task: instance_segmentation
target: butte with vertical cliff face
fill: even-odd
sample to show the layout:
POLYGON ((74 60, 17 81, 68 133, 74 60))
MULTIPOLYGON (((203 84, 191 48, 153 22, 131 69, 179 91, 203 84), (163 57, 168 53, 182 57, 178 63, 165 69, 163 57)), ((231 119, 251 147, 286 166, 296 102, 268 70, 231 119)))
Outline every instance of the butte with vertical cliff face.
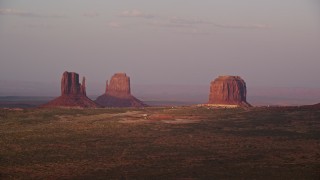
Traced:
POLYGON ((246 107, 250 107, 251 105, 247 102, 246 97, 247 93, 246 84, 244 80, 241 77, 237 76, 220 76, 211 82, 209 100, 208 104, 217 105, 234 105, 246 107))
POLYGON ((106 86, 106 90, 104 94, 98 97, 95 101, 97 103, 103 106, 108 107, 146 107, 147 105, 133 96, 132 94, 131 96, 130 81, 130 77, 129 77, 124 73, 117 73, 112 76, 112 77, 109 84, 107 80, 106 86))
POLYGON ((67 72, 67 71, 63 73, 61 81, 61 96, 41 106, 42 107, 71 107, 92 108, 100 107, 96 103, 89 99, 86 95, 86 90, 85 79, 83 76, 82 84, 79 83, 79 76, 77 73, 71 72, 67 72))

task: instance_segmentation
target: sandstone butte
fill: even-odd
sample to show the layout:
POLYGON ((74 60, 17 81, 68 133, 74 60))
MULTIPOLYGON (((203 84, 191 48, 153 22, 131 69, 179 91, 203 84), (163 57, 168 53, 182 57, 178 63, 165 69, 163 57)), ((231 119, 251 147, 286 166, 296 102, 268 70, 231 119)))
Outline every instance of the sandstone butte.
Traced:
POLYGON ((144 107, 148 106, 141 101, 136 98, 132 95, 131 94, 130 81, 130 77, 129 77, 124 73, 117 73, 112 76, 110 83, 106 82, 106 89, 104 94, 98 97, 95 101, 97 103, 102 106, 107 107, 144 107))
POLYGON ((42 107, 70 107, 91 108, 95 108, 100 107, 100 106, 86 96, 86 92, 85 77, 83 77, 82 84, 79 83, 79 76, 77 73, 71 72, 67 72, 67 71, 63 73, 61 81, 61 96, 60 96, 53 100, 41 106, 42 107))
POLYGON ((246 85, 245 81, 240 77, 238 76, 220 76, 211 82, 210 90, 209 99, 208 105, 214 105, 221 106, 225 105, 228 106, 233 105, 245 107, 251 107, 251 106, 246 100, 246 96, 247 92, 246 85))

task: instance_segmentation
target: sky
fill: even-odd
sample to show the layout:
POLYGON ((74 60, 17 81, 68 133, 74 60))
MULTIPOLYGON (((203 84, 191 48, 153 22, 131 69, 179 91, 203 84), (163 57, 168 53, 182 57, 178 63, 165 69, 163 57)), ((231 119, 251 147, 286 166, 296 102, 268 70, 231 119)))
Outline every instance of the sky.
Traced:
POLYGON ((163 0, 159 1, 141 0, 56 0, 52 1, 36 0, 0 0, 0 81, 17 82, 25 81, 36 82, 46 82, 59 84, 61 76, 64 71, 72 71, 86 77, 88 82, 104 82, 117 72, 126 72, 131 78, 131 82, 135 84, 181 84, 192 85, 207 84, 220 75, 239 75, 245 80, 248 86, 289 87, 320 87, 320 2, 316 0, 205 0, 163 0))

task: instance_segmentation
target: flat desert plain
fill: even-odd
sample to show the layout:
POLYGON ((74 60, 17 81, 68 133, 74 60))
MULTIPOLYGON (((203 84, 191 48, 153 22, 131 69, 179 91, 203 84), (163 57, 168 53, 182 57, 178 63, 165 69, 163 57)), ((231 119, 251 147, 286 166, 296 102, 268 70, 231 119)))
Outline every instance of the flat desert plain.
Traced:
POLYGON ((0 179, 215 179, 320 179, 320 109, 293 107, 268 107, 217 109, 206 107, 150 107, 138 109, 125 108, 101 109, 0 109, 0 179))

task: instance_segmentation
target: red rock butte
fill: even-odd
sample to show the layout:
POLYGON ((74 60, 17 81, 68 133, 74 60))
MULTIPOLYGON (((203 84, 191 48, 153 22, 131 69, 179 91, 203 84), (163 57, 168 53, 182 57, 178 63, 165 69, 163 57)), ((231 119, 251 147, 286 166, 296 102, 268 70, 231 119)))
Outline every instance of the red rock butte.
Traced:
POLYGON ((251 106, 246 100, 246 96, 247 92, 246 85, 245 81, 240 77, 238 76, 220 76, 211 82, 209 100, 208 104, 217 105, 236 105, 245 107, 249 107, 251 106))
POLYGON ((95 101, 97 103, 103 106, 108 107, 146 107, 147 105, 133 96, 132 94, 131 96, 130 81, 130 77, 129 77, 124 73, 117 73, 112 76, 110 83, 106 82, 106 90, 104 94, 98 97, 95 101))
POLYGON ((86 96, 86 90, 85 79, 83 76, 82 84, 79 83, 79 76, 77 73, 71 72, 67 72, 67 71, 63 73, 61 81, 61 96, 41 106, 42 107, 72 107, 89 108, 93 108, 100 107, 100 106, 86 96))

